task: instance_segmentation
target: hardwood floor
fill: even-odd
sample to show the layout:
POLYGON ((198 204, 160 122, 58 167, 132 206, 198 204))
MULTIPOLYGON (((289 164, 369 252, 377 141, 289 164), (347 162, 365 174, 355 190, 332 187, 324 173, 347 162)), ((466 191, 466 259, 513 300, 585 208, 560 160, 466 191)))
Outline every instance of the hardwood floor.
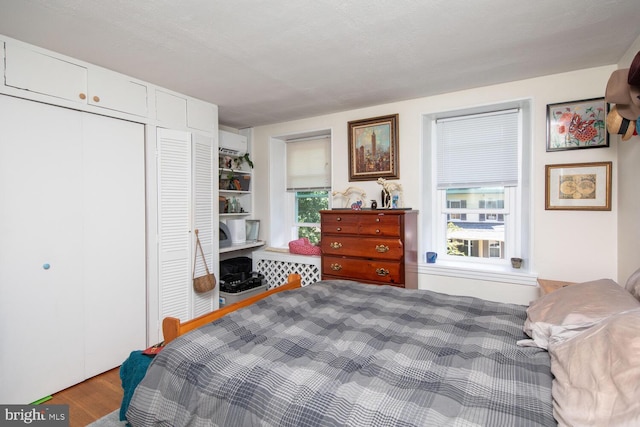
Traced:
POLYGON ((120 408, 123 396, 123 391, 119 374, 119 367, 118 367, 55 394, 52 399, 44 404, 68 404, 70 408, 69 413, 70 422, 68 427, 83 427, 91 423, 115 410, 120 408))

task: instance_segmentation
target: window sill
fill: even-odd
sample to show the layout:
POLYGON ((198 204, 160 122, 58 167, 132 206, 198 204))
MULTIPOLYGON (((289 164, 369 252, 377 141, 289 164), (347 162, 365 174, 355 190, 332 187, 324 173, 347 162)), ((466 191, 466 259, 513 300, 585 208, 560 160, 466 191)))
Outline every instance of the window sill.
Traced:
POLYGON ((440 276, 482 280, 532 286, 537 286, 537 273, 532 272, 525 269, 514 269, 508 266, 465 263, 450 261, 441 261, 439 260, 435 263, 422 263, 418 264, 418 273, 440 276))

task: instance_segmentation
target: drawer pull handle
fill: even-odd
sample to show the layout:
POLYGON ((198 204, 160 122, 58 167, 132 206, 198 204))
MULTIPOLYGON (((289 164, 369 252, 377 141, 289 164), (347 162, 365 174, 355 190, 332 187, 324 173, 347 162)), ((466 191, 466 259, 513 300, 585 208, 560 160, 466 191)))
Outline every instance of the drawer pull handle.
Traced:
POLYGON ((332 249, 340 249, 342 246, 343 245, 339 242, 333 242, 329 244, 332 249))
POLYGON ((336 220, 337 221, 341 221, 341 217, 337 217, 336 220))
POLYGON ((376 233, 379 234, 380 232, 380 230, 378 229, 376 229, 376 233))
POLYGON ((380 276, 385 276, 389 275, 389 270, 382 268, 377 268, 376 270, 376 274, 380 276))
POLYGON ((389 247, 385 245, 376 245, 375 250, 379 253, 385 253, 389 251, 389 247))
POLYGON ((341 265, 337 263, 334 263, 330 265, 330 268, 334 271, 339 271, 343 268, 342 267, 341 265))
POLYGON ((341 227, 337 227, 336 230, 338 231, 342 231, 341 227))
POLYGON ((380 218, 376 218, 376 222, 380 222, 380 218))

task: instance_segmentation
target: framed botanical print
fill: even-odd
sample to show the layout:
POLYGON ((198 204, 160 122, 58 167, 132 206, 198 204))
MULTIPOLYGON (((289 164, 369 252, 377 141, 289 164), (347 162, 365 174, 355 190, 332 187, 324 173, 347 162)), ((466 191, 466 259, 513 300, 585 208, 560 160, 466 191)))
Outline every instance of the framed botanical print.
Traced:
POLYGON ((609 135, 606 129, 607 105, 603 97, 583 100, 547 105, 547 152, 577 149, 609 147, 609 135))

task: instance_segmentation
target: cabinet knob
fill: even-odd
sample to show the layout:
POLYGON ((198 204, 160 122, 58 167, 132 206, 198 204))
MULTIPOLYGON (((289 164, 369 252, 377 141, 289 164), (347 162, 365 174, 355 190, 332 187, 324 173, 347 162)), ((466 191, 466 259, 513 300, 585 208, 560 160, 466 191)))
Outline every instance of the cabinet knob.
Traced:
POLYGON ((334 263, 330 265, 330 268, 334 271, 339 271, 343 268, 342 267, 341 265, 337 263, 334 263))
POLYGON ((93 96, 93 101, 96 102, 100 102, 100 98, 97 96, 93 96))
POLYGON ((376 222, 380 222, 380 218, 376 218, 376 222))
POLYGON ((379 253, 385 253, 389 251, 389 247, 385 245, 376 245, 375 250, 379 253))
POLYGON ((49 263, 46 263, 42 265, 43 269, 47 270, 51 268, 49 267, 51 267, 49 263))
POLYGON ((78 95, 81 100, 85 100, 86 98, 86 94, 82 93, 78 93, 80 94, 78 95))
POLYGON ((336 230, 337 231, 341 231, 342 230, 341 227, 337 227, 336 230))
POLYGON ((378 235, 380 233, 380 229, 376 229, 375 233, 376 232, 378 235))
POLYGON ((340 249, 342 246, 343 245, 339 242, 332 242, 331 244, 330 242, 330 247, 334 249, 340 249))
POLYGON ((380 276, 386 276, 390 274, 389 270, 382 268, 377 268, 376 270, 376 274, 380 276))
POLYGON ((341 221, 341 217, 337 217, 336 220, 337 221, 341 221))

